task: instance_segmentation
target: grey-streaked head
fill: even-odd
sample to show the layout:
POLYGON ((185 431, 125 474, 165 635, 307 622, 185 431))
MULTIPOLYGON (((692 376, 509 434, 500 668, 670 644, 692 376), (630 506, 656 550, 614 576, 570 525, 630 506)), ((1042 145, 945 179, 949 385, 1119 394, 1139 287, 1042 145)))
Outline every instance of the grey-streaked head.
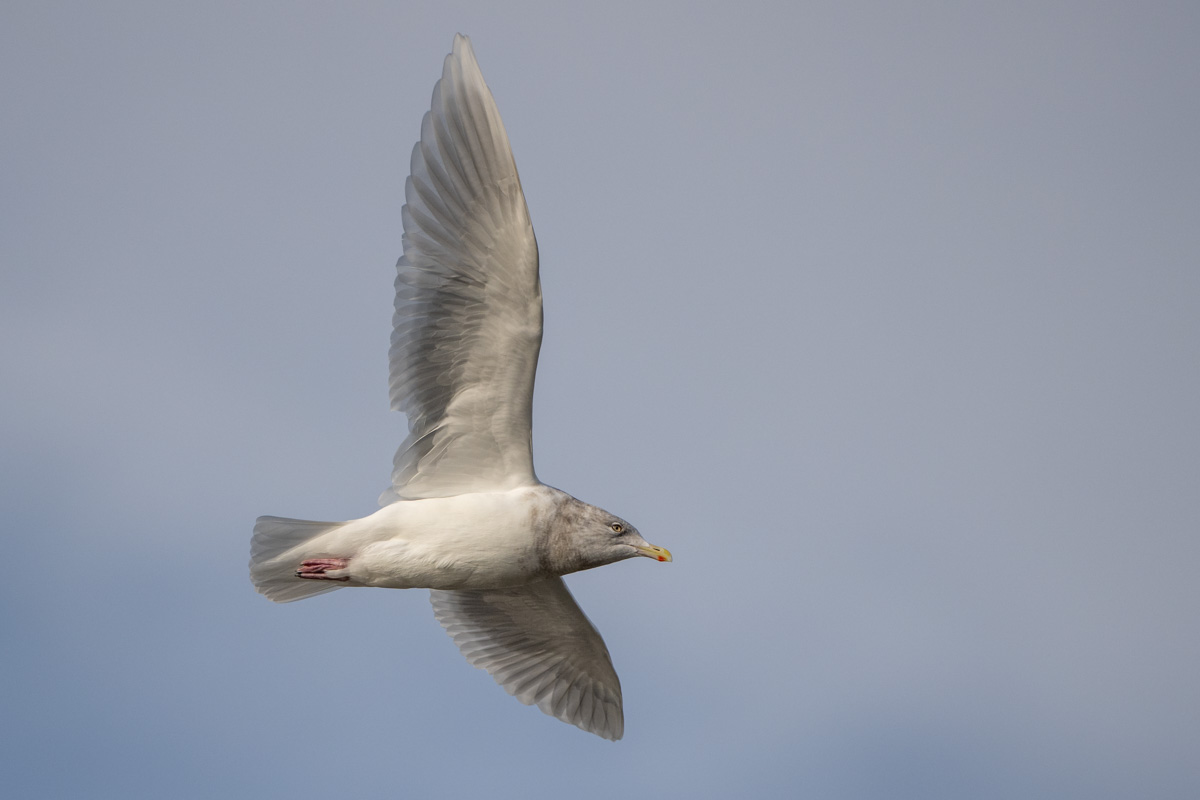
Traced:
POLYGON ((648 557, 660 562, 672 561, 672 555, 667 549, 649 544, 629 522, 598 507, 570 498, 569 502, 560 505, 553 524, 554 529, 549 538, 550 549, 553 553, 551 570, 560 574, 588 569, 638 556, 648 557))
POLYGON ((607 547, 615 552, 615 561, 635 556, 645 556, 661 562, 673 561, 671 554, 667 549, 649 544, 631 524, 624 520, 597 508, 605 518, 603 535, 607 540, 607 547))

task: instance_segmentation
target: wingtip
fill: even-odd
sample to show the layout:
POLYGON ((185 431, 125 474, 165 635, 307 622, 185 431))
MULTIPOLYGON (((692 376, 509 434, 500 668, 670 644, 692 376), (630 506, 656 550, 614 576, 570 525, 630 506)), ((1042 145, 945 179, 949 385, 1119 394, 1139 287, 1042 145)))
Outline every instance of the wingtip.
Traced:
MULTIPOLYGON (((461 76, 480 72, 477 60, 469 37, 460 33, 456 33, 453 42, 451 51, 445 58, 443 69, 443 80, 447 80, 456 73, 461 76)), ((478 79, 483 80, 480 74, 478 79)))

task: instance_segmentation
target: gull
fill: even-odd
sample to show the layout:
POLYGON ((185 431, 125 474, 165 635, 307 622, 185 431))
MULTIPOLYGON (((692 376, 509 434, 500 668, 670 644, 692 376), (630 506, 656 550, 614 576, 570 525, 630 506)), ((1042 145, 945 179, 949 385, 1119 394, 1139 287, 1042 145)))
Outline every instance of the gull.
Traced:
POLYGON ((620 740, 624 725, 620 684, 604 641, 569 592, 561 576, 639 556, 671 562, 669 550, 649 544, 628 521, 538 481, 532 461, 532 393, 542 334, 542 302, 537 245, 507 135, 467 37, 456 35, 412 154, 403 210, 403 256, 398 260, 390 362, 390 406, 406 414, 409 432, 395 455, 391 486, 381 495, 379 511, 347 522, 321 522, 265 516, 256 519, 251 546, 250 575, 256 590, 275 602, 289 602, 345 587, 428 588, 435 616, 471 664, 484 670, 521 702, 606 739, 620 740))

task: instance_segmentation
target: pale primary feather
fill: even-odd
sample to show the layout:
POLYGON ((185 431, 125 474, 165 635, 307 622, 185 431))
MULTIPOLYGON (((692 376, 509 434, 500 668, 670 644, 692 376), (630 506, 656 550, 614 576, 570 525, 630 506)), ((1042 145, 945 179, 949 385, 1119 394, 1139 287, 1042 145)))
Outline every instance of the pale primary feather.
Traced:
POLYGON ((624 729, 620 684, 603 639, 573 599, 562 579, 555 577, 516 588, 469 591, 431 591, 431 600, 436 616, 471 664, 487 670, 503 688, 523 703, 535 705, 545 713, 613 741, 621 738, 624 729))

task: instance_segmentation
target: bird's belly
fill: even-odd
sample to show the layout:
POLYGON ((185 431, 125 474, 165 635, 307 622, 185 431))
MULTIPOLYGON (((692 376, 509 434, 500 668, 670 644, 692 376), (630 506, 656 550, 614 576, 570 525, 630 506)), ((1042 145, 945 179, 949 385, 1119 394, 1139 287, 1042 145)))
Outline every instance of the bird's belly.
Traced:
POLYGON ((351 560, 349 567, 350 582, 356 585, 389 588, 474 589, 499 588, 524 584, 538 576, 538 565, 535 559, 524 557, 521 553, 478 551, 467 553, 457 549, 431 548, 419 542, 394 539, 369 545, 351 560))
POLYGON ((512 492, 399 502, 362 521, 370 530, 351 559, 348 572, 352 585, 398 588, 481 589, 521 585, 540 576, 541 564, 535 551, 530 512, 530 500, 520 489, 512 492))

